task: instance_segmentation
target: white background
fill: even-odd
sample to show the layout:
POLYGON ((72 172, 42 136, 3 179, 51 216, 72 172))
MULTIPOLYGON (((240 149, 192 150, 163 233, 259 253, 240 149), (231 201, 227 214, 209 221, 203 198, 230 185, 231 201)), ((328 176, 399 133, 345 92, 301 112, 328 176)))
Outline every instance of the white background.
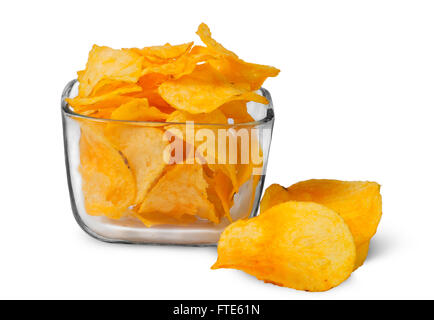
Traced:
POLYGON ((2 144, 0 162, 0 298, 113 298, 312 299, 383 298, 433 298, 434 190, 433 116, 434 100, 434 3, 430 1, 176 1, 3 1, 0 5, 1 50, 0 55, 0 135, 2 144), (110 245, 90 238, 76 225, 70 207, 64 164, 62 133, 59 100, 64 85, 83 67, 92 44, 126 47, 199 40, 194 32, 201 21, 208 23, 216 39, 248 61, 273 65, 281 69, 280 76, 265 82, 274 99, 276 120, 266 184, 277 183, 287 185, 309 178, 373 180, 382 184, 383 217, 366 263, 340 286, 325 293, 307 293, 263 283, 250 276, 235 270, 209 270, 216 258, 216 248, 110 245))

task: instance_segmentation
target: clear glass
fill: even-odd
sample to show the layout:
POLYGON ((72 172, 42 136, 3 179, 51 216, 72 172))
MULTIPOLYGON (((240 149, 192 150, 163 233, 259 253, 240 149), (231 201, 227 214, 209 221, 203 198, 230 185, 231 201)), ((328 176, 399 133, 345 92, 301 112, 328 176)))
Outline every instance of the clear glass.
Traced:
MULTIPOLYGON (((256 142, 259 147, 261 159, 256 162, 248 177, 242 180, 231 200, 230 207, 230 217, 234 220, 256 216, 263 187, 274 121, 274 115, 271 97, 267 90, 262 88, 257 92, 266 97, 269 102, 268 106, 250 101, 247 105, 247 111, 255 121, 246 123, 231 124, 230 122, 221 124, 197 123, 192 124, 180 123, 133 121, 124 121, 94 118, 75 113, 66 102, 64 98, 74 98, 78 92, 78 83, 75 79, 66 85, 62 95, 61 104, 66 166, 69 190, 72 210, 76 220, 82 229, 90 235, 102 241, 124 243, 180 244, 185 245, 213 245, 217 243, 220 234, 229 223, 228 218, 221 217, 219 221, 214 223, 196 216, 190 216, 188 221, 174 223, 167 221, 162 224, 147 226, 136 216, 127 213, 138 208, 139 204, 135 203, 129 206, 121 217, 109 218, 104 214, 98 212, 98 208, 90 208, 86 201, 94 196, 91 192, 110 187, 109 185, 117 176, 116 166, 106 166, 109 168, 113 167, 114 172, 105 172, 113 178, 107 180, 101 179, 101 185, 87 183, 85 187, 81 167, 86 155, 82 155, 80 144, 83 139, 83 131, 86 127, 103 128, 110 126, 125 128, 132 135, 139 131, 147 136, 156 130, 166 129, 170 126, 175 127, 184 132, 189 124, 198 129, 205 128, 212 132, 216 132, 220 129, 237 133, 245 129, 256 142)), ((147 190, 148 194, 158 181, 156 177, 147 190)), ((139 139, 135 141, 147 150, 146 142, 139 139)), ((87 150, 91 153, 101 155, 101 150, 87 150)), ((119 151, 130 170, 129 160, 119 151)), ((237 169, 237 175, 241 169, 239 164, 231 162, 237 169)), ((237 149, 242 150, 237 139, 237 149)), ((253 153, 252 147, 248 151, 240 151, 253 153)), ((202 216, 206 216, 208 212, 202 212, 202 216)), ((155 157, 164 156, 156 153, 155 157)), ((92 148, 92 144, 88 144, 88 148, 92 148)), ((189 164, 174 164, 187 166, 189 164)), ((151 205, 158 205, 152 202, 151 197, 151 205)), ((159 180, 164 173, 160 173, 159 180)))

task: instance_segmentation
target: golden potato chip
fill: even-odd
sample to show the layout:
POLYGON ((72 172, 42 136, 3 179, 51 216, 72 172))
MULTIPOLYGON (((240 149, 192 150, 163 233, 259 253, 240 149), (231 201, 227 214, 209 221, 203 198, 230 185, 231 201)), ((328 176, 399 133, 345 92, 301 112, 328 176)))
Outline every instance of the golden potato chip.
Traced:
POLYGON ((245 62, 240 59, 225 58, 225 59, 210 60, 209 62, 213 68, 222 74, 231 82, 239 86, 246 87, 254 91, 260 89, 265 80, 269 77, 274 77, 278 75, 280 71, 279 69, 269 66, 245 62))
POLYGON ((229 50, 225 48, 219 43, 212 38, 210 29, 209 28, 205 23, 201 23, 198 28, 197 32, 195 33, 200 37, 202 41, 207 47, 215 52, 225 56, 229 56, 235 58, 239 58, 236 54, 229 50))
POLYGON ((142 87, 143 90, 156 89, 165 81, 169 79, 170 78, 166 75, 157 73, 149 73, 140 77, 137 84, 142 87))
POLYGON ((86 97, 80 97, 83 98, 87 98, 100 96, 112 93, 113 91, 118 90, 117 94, 127 94, 131 92, 135 92, 139 90, 136 85, 136 84, 128 82, 126 82, 110 79, 102 79, 94 86, 90 94, 86 97), (128 88, 134 88, 134 90, 128 91, 128 88), (122 89, 126 89, 126 92, 122 92, 122 89))
MULTIPOLYGON (((185 141, 185 152, 184 159, 187 154, 190 160, 191 158, 191 163, 195 162, 196 142, 197 138, 196 131, 202 127, 195 123, 210 123, 222 121, 227 121, 223 114, 219 113, 218 111, 207 114, 199 114, 195 115, 182 111, 176 110, 170 114, 166 120, 168 124, 166 127, 168 140, 171 135, 175 136, 179 139, 185 141), (191 122, 190 126, 185 125, 186 122, 191 122), (189 131, 187 135, 188 129, 189 131)), ((201 161, 205 162, 205 158, 202 158, 201 161)), ((199 144, 203 141, 201 140, 197 143, 199 144)), ((201 128, 207 128, 206 126, 201 128)))
MULTIPOLYGON (((232 194, 238 191, 239 186, 237 176, 237 169, 236 164, 230 164, 227 156, 223 157, 221 152, 219 152, 218 139, 218 129, 228 130, 223 126, 200 125, 201 123, 208 124, 223 124, 227 123, 227 120, 223 113, 219 110, 215 110, 209 113, 197 114, 191 114, 178 110, 173 113, 167 118, 167 122, 182 123, 189 121, 194 121, 194 128, 196 133, 202 129, 206 129, 212 132, 214 139, 213 143, 210 143, 210 148, 200 148, 201 144, 208 146, 206 140, 199 139, 197 134, 194 137, 194 144, 196 148, 196 154, 213 172, 220 172, 226 175, 230 179, 232 187, 232 194)), ((183 134, 184 140, 186 136, 186 127, 183 125, 175 125, 175 124, 167 127, 169 131, 174 128, 183 134)), ((185 142, 192 144, 191 140, 185 142)))
POLYGON ((177 219, 181 219, 183 215, 195 215, 202 218, 207 219, 215 223, 219 223, 219 218, 212 203, 208 201, 206 192, 208 185, 205 179, 202 166, 197 164, 190 165, 176 165, 169 169, 159 180, 146 196, 138 211, 138 214, 147 213, 157 213, 159 212, 177 219))
POLYGON ((260 212, 262 213, 266 211, 272 207, 281 203, 286 202, 291 200, 286 188, 278 184, 271 184, 265 191, 262 197, 260 205, 260 212))
MULTIPOLYGON (((219 110, 215 110, 209 113, 204 113, 192 114, 184 111, 176 110, 167 118, 167 122, 181 123, 185 123, 188 121, 193 122, 196 124, 227 124, 227 120, 224 114, 219 110)), ((207 128, 207 126, 202 126, 203 128, 207 128)))
POLYGON ((242 123, 254 122, 255 121, 253 117, 248 113, 247 108, 246 101, 242 101, 236 100, 237 101, 233 101, 223 104, 218 110, 222 111, 223 114, 229 119, 233 119, 233 123, 237 124, 242 123))
POLYGON ((350 181, 326 180, 314 180, 303 181, 295 184, 287 189, 291 200, 304 201, 311 201, 322 204, 339 213, 348 225, 353 235, 357 245, 367 242, 376 232, 382 213, 382 204, 380 192, 380 185, 374 182, 350 181))
POLYGON ((66 100, 70 106, 74 108, 77 111, 85 111, 89 110, 100 109, 108 107, 116 107, 119 105, 117 101, 125 102, 132 99, 130 98, 122 96, 129 93, 138 92, 142 90, 140 86, 134 84, 130 84, 130 85, 118 88, 113 91, 98 96, 88 97, 82 97, 78 96, 72 99, 68 98, 66 100))
POLYGON ((349 277, 354 267, 356 251, 354 241, 350 230, 340 215, 325 206, 310 202, 304 202, 290 201, 274 206, 257 217, 246 220, 238 220, 225 229, 220 238, 218 245, 218 259, 212 268, 232 268, 242 270, 262 280, 278 285, 306 291, 325 291, 337 286, 349 277))
POLYGON ((94 45, 89 54, 86 69, 78 73, 79 89, 79 97, 88 97, 97 83, 101 80, 107 79, 135 83, 139 79, 142 69, 143 57, 131 50, 125 49, 118 50, 103 46, 94 45))
POLYGON ((142 91, 130 94, 127 94, 128 98, 132 97, 133 98, 146 98, 148 101, 149 105, 153 106, 157 108, 162 112, 168 114, 170 114, 176 110, 169 105, 159 94, 157 89, 143 89, 142 91))
POLYGON ((145 127, 117 124, 112 124, 106 128, 105 132, 110 141, 119 149, 126 158, 131 169, 134 175, 137 187, 137 192, 134 203, 137 204, 142 202, 150 188, 161 175, 166 165, 163 158, 163 154, 168 142, 163 138, 164 132, 158 128, 150 127, 145 127))
POLYGON ((146 227, 150 227, 158 225, 188 225, 194 223, 196 219, 194 216, 187 215, 183 215, 183 216, 176 219, 172 217, 159 212, 158 213, 154 212, 142 213, 138 214, 137 212, 133 211, 133 216, 140 220, 146 227))
POLYGON ((254 176, 258 176, 258 178, 254 178, 254 188, 260 180, 256 180, 262 175, 263 159, 263 154, 261 146, 258 138, 250 128, 241 128, 236 131, 247 130, 249 138, 248 142, 249 142, 248 150, 244 150, 243 145, 242 138, 237 143, 238 151, 237 170, 237 174, 238 186, 240 187, 254 176), (248 153, 247 162, 242 158, 246 156, 245 153, 248 153), (253 155, 256 155, 254 160, 253 155))
POLYGON ((185 111, 193 114, 202 113, 207 113, 213 111, 225 103, 236 100, 242 100, 255 101, 259 103, 267 104, 268 102, 266 98, 250 91, 236 87, 230 83, 206 63, 197 66, 193 72, 178 79, 167 81, 160 85, 158 91, 164 100, 176 109, 185 111))
POLYGON ((142 75, 145 75, 155 73, 170 76, 171 79, 177 79, 185 75, 192 73, 195 69, 198 63, 204 63, 212 57, 210 55, 199 52, 197 53, 191 53, 185 54, 181 56, 176 59, 171 60, 167 60, 163 63, 150 64, 145 67, 142 72, 142 75))
POLYGON ((287 189, 277 184, 271 185, 265 192, 260 204, 261 213, 280 203, 292 200, 303 201, 313 201, 324 205, 338 212, 349 226, 355 240, 356 246, 357 258, 355 268, 361 266, 366 258, 369 248, 369 240, 375 233, 382 213, 381 204, 381 196, 379 192, 380 186, 374 182, 359 182, 355 181, 351 182, 332 180, 309 180, 295 184, 287 189))
POLYGON ((239 187, 238 183, 237 174, 237 169, 236 164, 229 164, 231 163, 223 164, 209 164, 210 163, 207 164, 210 169, 216 173, 219 172, 223 173, 227 178, 228 176, 230 183, 231 181, 232 189, 232 194, 238 192, 239 187))
POLYGON ((225 215, 230 222, 232 222, 232 218, 230 214, 230 210, 233 204, 233 196, 235 192, 233 185, 229 177, 221 171, 217 171, 214 175, 212 180, 214 189, 221 202, 225 215))
POLYGON ((169 133, 178 136, 178 138, 185 140, 190 149, 194 146, 194 150, 203 163, 218 163, 218 130, 223 127, 218 126, 214 126, 211 124, 220 124, 225 125, 227 120, 223 113, 219 110, 215 110, 209 113, 191 114, 187 112, 177 110, 169 115, 165 122, 172 123, 165 127, 169 133), (191 126, 190 129, 195 129, 188 136, 187 132, 188 128, 184 123, 191 122, 191 126), (212 140, 208 142, 208 138, 206 134, 212 134, 212 140))
POLYGON ((91 115, 92 117, 106 119, 110 119, 112 114, 112 112, 117 108, 105 108, 101 109, 93 110, 94 111, 91 115))
POLYGON ((157 46, 145 47, 138 50, 139 53, 147 58, 152 57, 163 60, 175 59, 183 55, 188 52, 192 48, 193 42, 178 45, 174 45, 166 44, 162 46, 157 46))
POLYGON ((91 215, 103 215, 113 219, 119 219, 130 205, 132 204, 136 194, 136 188, 134 178, 125 161, 120 152, 114 148, 104 136, 99 128, 81 122, 80 154, 80 171, 82 179, 82 188, 86 212, 91 215))
POLYGON ((241 86, 247 85, 250 90, 258 90, 267 78, 277 76, 281 70, 270 66, 248 63, 238 58, 236 54, 225 48, 211 37, 211 33, 209 28, 206 24, 202 23, 199 27, 196 33, 198 34, 204 44, 212 51, 220 57, 220 59, 210 59, 209 63, 222 74, 231 82, 241 86))
POLYGON ((146 121, 164 121, 169 115, 162 112, 158 109, 154 107, 150 107, 146 98, 141 99, 136 99, 122 105, 113 111, 111 115, 111 119, 116 120, 146 121))
POLYGON ((360 244, 357 246, 356 247, 356 260, 354 270, 358 268, 363 264, 366 259, 367 258, 369 249, 370 241, 367 241, 367 242, 360 244))
POLYGON ((227 214, 223 206, 221 198, 217 193, 216 190, 216 184, 214 178, 214 173, 212 173, 204 164, 203 168, 204 172, 204 177, 208 185, 207 190, 207 197, 209 201, 213 204, 217 215, 220 218, 224 217, 227 214))

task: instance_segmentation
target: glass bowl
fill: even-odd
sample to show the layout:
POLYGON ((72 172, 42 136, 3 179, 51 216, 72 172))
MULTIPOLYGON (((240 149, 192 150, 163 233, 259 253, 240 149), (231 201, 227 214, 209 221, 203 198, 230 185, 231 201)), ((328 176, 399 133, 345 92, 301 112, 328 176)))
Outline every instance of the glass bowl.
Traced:
POLYGON ((256 216, 263 187, 274 121, 274 115, 271 97, 267 90, 261 88, 258 92, 269 100, 268 106, 250 101, 247 105, 247 111, 254 121, 243 123, 234 123, 231 118, 225 123, 163 122, 125 121, 95 118, 75 113, 64 99, 76 97, 78 90, 78 80, 72 80, 65 87, 61 100, 61 106, 66 167, 72 211, 79 226, 90 235, 100 240, 110 242, 197 245, 211 245, 216 244, 222 231, 231 221, 256 216))

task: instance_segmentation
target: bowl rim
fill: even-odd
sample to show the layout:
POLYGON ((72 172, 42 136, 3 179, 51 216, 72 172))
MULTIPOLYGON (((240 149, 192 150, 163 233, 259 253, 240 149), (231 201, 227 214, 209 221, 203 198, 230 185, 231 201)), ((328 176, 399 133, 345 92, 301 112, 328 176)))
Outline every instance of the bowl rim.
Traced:
MULTIPOLYGON (((123 120, 118 120, 102 118, 97 118, 80 114, 73 111, 70 105, 66 102, 66 98, 70 98, 69 97, 73 87, 78 81, 77 79, 73 79, 67 83, 62 93, 61 100, 61 109, 63 114, 71 117, 89 120, 99 122, 122 123, 133 125, 165 125, 186 125, 186 122, 177 122, 155 121, 145 121, 123 120)), ((253 126, 262 125, 274 121, 274 111, 272 99, 270 94, 268 90, 262 87, 259 90, 262 95, 269 101, 269 104, 264 106, 266 109, 266 116, 259 120, 255 121, 232 124, 204 123, 194 122, 194 125, 216 126, 221 127, 230 127, 249 126, 253 126)))

